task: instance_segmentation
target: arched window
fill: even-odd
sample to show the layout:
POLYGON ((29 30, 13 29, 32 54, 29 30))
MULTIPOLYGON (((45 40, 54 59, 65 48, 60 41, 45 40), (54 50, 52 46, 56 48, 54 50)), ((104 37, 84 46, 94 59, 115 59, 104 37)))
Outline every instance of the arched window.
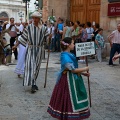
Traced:
POLYGON ((1 12, 0 14, 0 18, 3 17, 8 18, 9 17, 7 13, 5 12, 1 12))

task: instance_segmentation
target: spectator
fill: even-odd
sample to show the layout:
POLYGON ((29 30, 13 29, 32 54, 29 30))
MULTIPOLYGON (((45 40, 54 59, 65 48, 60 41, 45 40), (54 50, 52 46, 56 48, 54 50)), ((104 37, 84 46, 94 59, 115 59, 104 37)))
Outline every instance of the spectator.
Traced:
POLYGON ((96 36, 95 40, 96 46, 97 60, 100 62, 102 62, 102 51, 104 47, 105 43, 102 35, 103 31, 103 29, 101 28, 98 29, 98 34, 96 36))
POLYGON ((86 25, 87 35, 88 33, 87 42, 93 41, 92 40, 92 35, 94 31, 95 30, 91 27, 91 23, 89 22, 87 22, 86 25))
POLYGON ((75 23, 75 43, 78 43, 79 41, 77 38, 79 37, 80 25, 79 27, 80 23, 81 22, 77 21, 75 23))
POLYGON ((50 50, 53 51, 55 50, 54 42, 55 32, 55 28, 54 23, 51 23, 51 29, 52 37, 50 46, 50 50))
POLYGON ((120 53, 120 23, 118 23, 117 28, 118 29, 114 31, 108 36, 108 40, 110 44, 111 48, 110 54, 109 65, 113 65, 113 63, 112 59, 116 52, 120 53))
POLYGON ((72 30, 70 26, 70 21, 68 20, 66 20, 64 29, 63 30, 62 40, 63 39, 66 37, 71 37, 72 35, 72 30))
POLYGON ((71 20, 70 22, 70 26, 72 31, 72 37, 74 40, 75 35, 75 31, 74 24, 71 20))
MULTIPOLYGON (((83 43, 81 42, 86 42, 87 40, 87 35, 88 37, 87 32, 85 28, 85 24, 80 24, 80 42, 83 43)), ((85 63, 85 57, 84 56, 79 58, 81 59, 79 60, 78 61, 78 62, 83 63, 85 63)))
MULTIPOLYGON (((74 42, 75 40, 74 44, 77 43, 81 42, 80 41, 80 25, 79 27, 80 23, 79 21, 76 21, 74 27, 75 25, 75 29, 74 42)), ((74 50, 71 51, 72 53, 76 55, 76 51, 74 46, 74 50)), ((77 59, 79 59, 78 57, 77 59)))
POLYGON ((98 30, 100 27, 98 23, 96 23, 94 27, 93 38, 92 36, 92 41, 95 41, 96 35, 98 34, 98 30))
POLYGON ((54 42, 55 47, 55 51, 61 52, 59 51, 61 51, 60 48, 60 41, 62 38, 63 30, 64 24, 63 23, 63 19, 59 18, 58 19, 57 24, 55 30, 55 44, 54 42))
MULTIPOLYGON (((11 50, 14 45, 15 39, 17 37, 17 33, 19 30, 14 23, 14 18, 10 18, 10 23, 6 25, 6 29, 10 28, 10 33, 9 33, 11 37, 10 42, 11 50)), ((18 56, 17 48, 16 48, 14 52, 15 58, 16 61, 18 56)))

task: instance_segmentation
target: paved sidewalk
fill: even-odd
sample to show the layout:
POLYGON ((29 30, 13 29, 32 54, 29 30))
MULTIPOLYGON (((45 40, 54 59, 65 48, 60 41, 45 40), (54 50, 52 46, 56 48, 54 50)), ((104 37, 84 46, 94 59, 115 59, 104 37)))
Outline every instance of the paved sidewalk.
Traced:
MULTIPOLYGON (((51 53, 50 55, 50 59, 48 73, 47 86, 45 89, 44 86, 45 70, 46 64, 46 60, 43 60, 41 67, 39 76, 37 82, 38 88, 39 86, 39 91, 34 94, 30 94, 30 87, 23 87, 22 84, 22 78, 17 78, 17 75, 14 73, 15 65, 5 66, 0 66, 0 120, 56 120, 51 117, 46 111, 47 111, 47 107, 49 103, 50 97, 55 84, 56 79, 55 72, 57 72, 60 68, 60 64, 59 57, 60 53, 51 53)), ((91 117, 87 120, 120 120, 120 65, 115 66, 111 67, 107 65, 107 60, 101 63, 97 62, 94 60, 89 60, 90 71, 91 75, 90 79, 91 83, 91 92, 92 100, 91 117)), ((87 89, 87 78, 84 77, 85 84, 87 89)), ((79 66, 86 66, 83 64, 79 64, 79 66)), ((117 60, 116 65, 118 62, 117 60)))

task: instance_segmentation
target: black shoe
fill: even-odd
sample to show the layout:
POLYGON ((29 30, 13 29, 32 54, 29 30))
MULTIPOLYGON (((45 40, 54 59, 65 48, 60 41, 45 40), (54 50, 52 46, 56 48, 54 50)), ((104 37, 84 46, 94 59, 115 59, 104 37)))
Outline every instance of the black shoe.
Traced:
POLYGON ((38 90, 39 90, 37 85, 34 85, 35 89, 38 90))
POLYGON ((31 89, 31 93, 35 93, 36 91, 36 89, 34 85, 33 85, 31 89))

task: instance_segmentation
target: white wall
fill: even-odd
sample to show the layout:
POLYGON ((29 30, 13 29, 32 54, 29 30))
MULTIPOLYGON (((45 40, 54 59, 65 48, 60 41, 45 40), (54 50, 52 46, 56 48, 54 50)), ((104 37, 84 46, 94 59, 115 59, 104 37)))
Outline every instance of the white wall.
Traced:
POLYGON ((20 22, 20 16, 19 18, 18 12, 23 12, 24 14, 23 21, 25 21, 25 4, 21 2, 23 1, 21 0, 0 0, 0 14, 2 12, 6 12, 8 14, 9 18, 12 17, 13 17, 15 18, 15 22, 20 22))

